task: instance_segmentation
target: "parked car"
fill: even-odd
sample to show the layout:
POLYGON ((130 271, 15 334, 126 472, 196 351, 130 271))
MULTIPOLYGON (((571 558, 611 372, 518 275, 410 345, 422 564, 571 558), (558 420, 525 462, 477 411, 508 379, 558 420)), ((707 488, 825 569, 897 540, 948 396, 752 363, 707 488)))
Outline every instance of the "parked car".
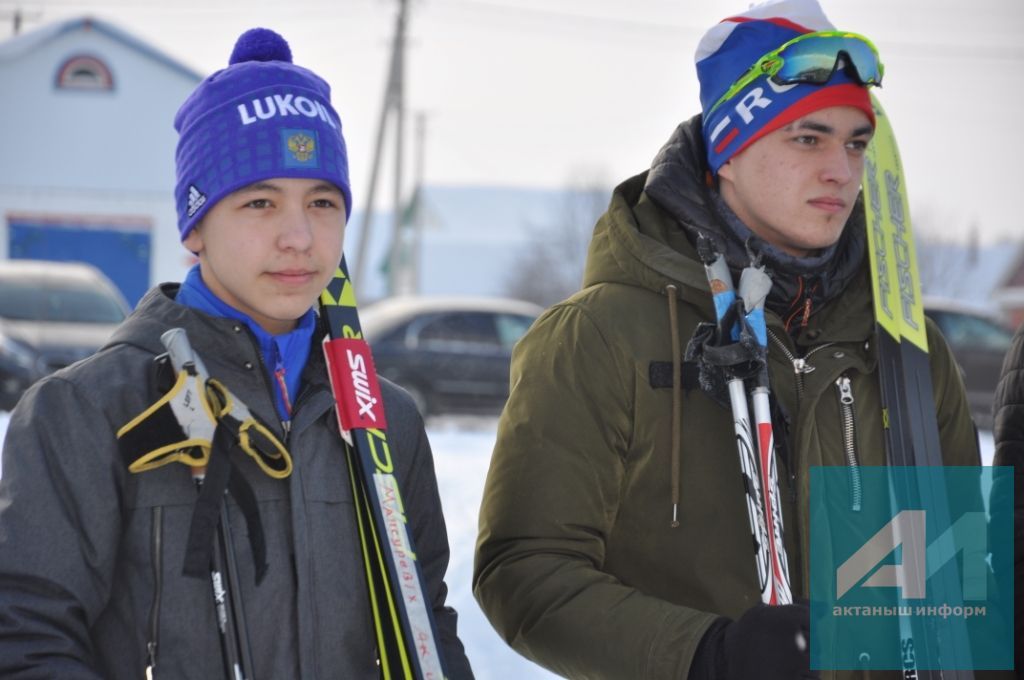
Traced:
POLYGON ((99 270, 87 264, 28 260, 0 260, 0 410, 11 410, 27 387, 37 379, 93 353, 103 344, 128 312, 128 306, 119 291, 99 270))
POLYGON ((467 413, 499 413, 508 396, 510 358, 513 345, 526 331, 543 309, 539 306, 523 301, 494 298, 448 297, 398 297, 382 300, 360 312, 364 335, 370 344, 378 373, 403 387, 412 394, 422 414, 427 415, 450 412, 467 413))
POLYGON ((934 320, 946 339, 961 369, 964 378, 969 405, 976 424, 981 430, 991 430, 993 422, 991 410, 995 391, 1000 375, 1003 360, 1011 344, 1013 331, 995 315, 986 311, 954 301, 926 298, 924 302, 926 315, 934 320))

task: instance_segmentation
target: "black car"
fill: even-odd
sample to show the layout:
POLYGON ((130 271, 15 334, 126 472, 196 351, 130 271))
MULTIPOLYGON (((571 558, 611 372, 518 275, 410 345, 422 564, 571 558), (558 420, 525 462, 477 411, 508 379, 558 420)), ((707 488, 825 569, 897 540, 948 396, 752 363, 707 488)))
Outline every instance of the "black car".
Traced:
POLYGON ((949 345, 961 369, 964 379, 969 405, 976 424, 981 430, 992 430, 992 406, 996 387, 1000 376, 1003 360, 1011 344, 1013 331, 996 316, 983 310, 955 302, 925 298, 925 314, 935 321, 949 345))
POLYGON ((0 260, 0 410, 11 410, 27 387, 40 378, 93 353, 101 346, 127 314, 128 308, 120 292, 100 271, 87 264, 27 260, 0 260))
POLYGON ((528 302, 496 298, 442 297, 400 297, 386 299, 367 307, 361 314, 364 335, 370 344, 378 373, 403 387, 412 394, 422 414, 457 413, 497 414, 508 397, 510 357, 513 345, 525 332, 543 309, 528 302))

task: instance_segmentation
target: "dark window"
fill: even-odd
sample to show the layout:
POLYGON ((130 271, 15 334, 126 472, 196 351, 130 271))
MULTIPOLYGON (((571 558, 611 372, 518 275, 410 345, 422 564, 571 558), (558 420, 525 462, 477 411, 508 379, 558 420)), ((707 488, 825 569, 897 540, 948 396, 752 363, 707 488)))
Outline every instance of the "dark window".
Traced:
POLYGON ((457 344, 464 347, 474 346, 480 348, 486 347, 497 348, 501 346, 492 314, 468 312, 446 314, 435 318, 425 323, 420 330, 419 339, 421 344, 432 347, 457 344))
POLYGON ((78 55, 70 58, 63 63, 58 70, 56 78, 57 87, 63 89, 109 91, 114 89, 113 77, 105 62, 95 57, 87 55, 78 55))
POLYGON ((520 315, 508 314, 502 314, 496 317, 497 330, 501 344, 508 349, 511 349, 514 344, 525 334, 534 320, 533 317, 520 315))
POLYGON ((378 335, 367 335, 367 339, 372 346, 397 345, 404 344, 406 335, 408 330, 408 324, 402 324, 396 328, 383 332, 378 335))
POLYGON ((1012 340, 1012 332, 1005 328, 989 320, 968 314, 945 312, 933 312, 932 314, 950 345, 957 348, 986 349, 1004 352, 1008 350, 1012 340))
POLYGON ((16 320, 88 323, 118 323, 125 318, 120 306, 115 299, 98 291, 79 288, 63 288, 34 286, 26 282, 0 281, 0 317, 16 320))

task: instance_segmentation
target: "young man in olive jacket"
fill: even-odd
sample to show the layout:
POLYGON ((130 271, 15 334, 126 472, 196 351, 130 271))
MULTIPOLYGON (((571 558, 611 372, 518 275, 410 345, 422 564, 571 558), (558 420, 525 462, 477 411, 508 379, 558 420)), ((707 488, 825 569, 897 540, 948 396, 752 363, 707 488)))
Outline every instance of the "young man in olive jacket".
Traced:
MULTIPOLYGON (((312 306, 338 267, 346 222, 352 206, 345 144, 327 83, 311 71, 293 64, 288 44, 272 30, 254 29, 240 37, 228 66, 203 81, 178 111, 177 204, 182 242, 200 259, 182 283, 154 287, 99 353, 32 386, 12 414, 3 450, 3 477, 0 483, 0 676, 6 680, 56 678, 211 680, 225 676, 206 541, 191 545, 194 512, 199 513, 193 459, 174 455, 175 441, 157 440, 174 429, 156 418, 172 403, 175 417, 186 419, 179 442, 198 443, 211 409, 188 409, 196 400, 157 401, 163 392, 154 359, 165 351, 160 336, 170 328, 184 328, 195 352, 239 419, 250 427, 249 454, 217 448, 216 432, 202 490, 213 488, 213 470, 230 462, 229 499, 213 497, 215 508, 225 501, 239 577, 231 584, 245 609, 235 617, 236 628, 247 630, 252 663, 246 678, 376 680, 380 673, 352 490, 321 345, 324 332, 312 306), (182 573, 198 553, 198 575, 182 573), (275 437, 288 456, 267 443, 275 437), (270 435, 257 437, 259 421, 270 435)), ((429 445, 411 397, 382 380, 392 459, 425 583, 424 601, 433 611, 450 678, 473 677, 456 631, 456 613, 445 605, 448 546, 429 445)))
MULTIPOLYGON (((775 0, 712 27, 696 53, 703 114, 681 124, 647 171, 620 184, 593 232, 581 291, 547 311, 521 340, 513 356, 511 386, 484 492, 474 575, 474 593, 495 628, 514 649, 556 673, 578 678, 780 680, 820 676, 808 668, 808 594, 809 468, 813 466, 880 466, 886 463, 863 208, 859 194, 865 151, 875 125, 866 84, 881 71, 859 44, 860 64, 833 52, 828 82, 776 85, 764 75, 741 79, 757 58, 806 33, 833 29, 814 0, 775 0), (759 253, 774 275, 767 304, 770 384, 781 417, 776 418, 777 464, 790 577, 797 605, 762 607, 731 412, 703 391, 691 367, 678 360, 699 323, 715 321, 707 276, 695 246, 698 234, 711 235, 722 247, 734 275, 749 262, 748 247, 759 253), (856 428, 844 429, 845 406, 856 428)), ((947 345, 929 323, 932 377, 944 460, 951 465, 979 465, 979 453, 961 379, 947 345)), ((834 677, 903 677, 875 672, 834 677)))

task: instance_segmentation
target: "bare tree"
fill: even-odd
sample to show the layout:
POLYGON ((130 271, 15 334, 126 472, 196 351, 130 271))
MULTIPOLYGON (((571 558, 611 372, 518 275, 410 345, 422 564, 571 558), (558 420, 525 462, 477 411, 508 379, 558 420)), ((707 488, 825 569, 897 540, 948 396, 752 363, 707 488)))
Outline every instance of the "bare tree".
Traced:
POLYGON ((573 181, 565 190, 559 215, 550 224, 528 224, 527 229, 529 234, 528 241, 515 258, 515 262, 505 280, 505 292, 510 296, 548 306, 565 298, 580 289, 588 245, 596 222, 607 206, 610 194, 605 182, 592 173, 591 178, 573 181))

